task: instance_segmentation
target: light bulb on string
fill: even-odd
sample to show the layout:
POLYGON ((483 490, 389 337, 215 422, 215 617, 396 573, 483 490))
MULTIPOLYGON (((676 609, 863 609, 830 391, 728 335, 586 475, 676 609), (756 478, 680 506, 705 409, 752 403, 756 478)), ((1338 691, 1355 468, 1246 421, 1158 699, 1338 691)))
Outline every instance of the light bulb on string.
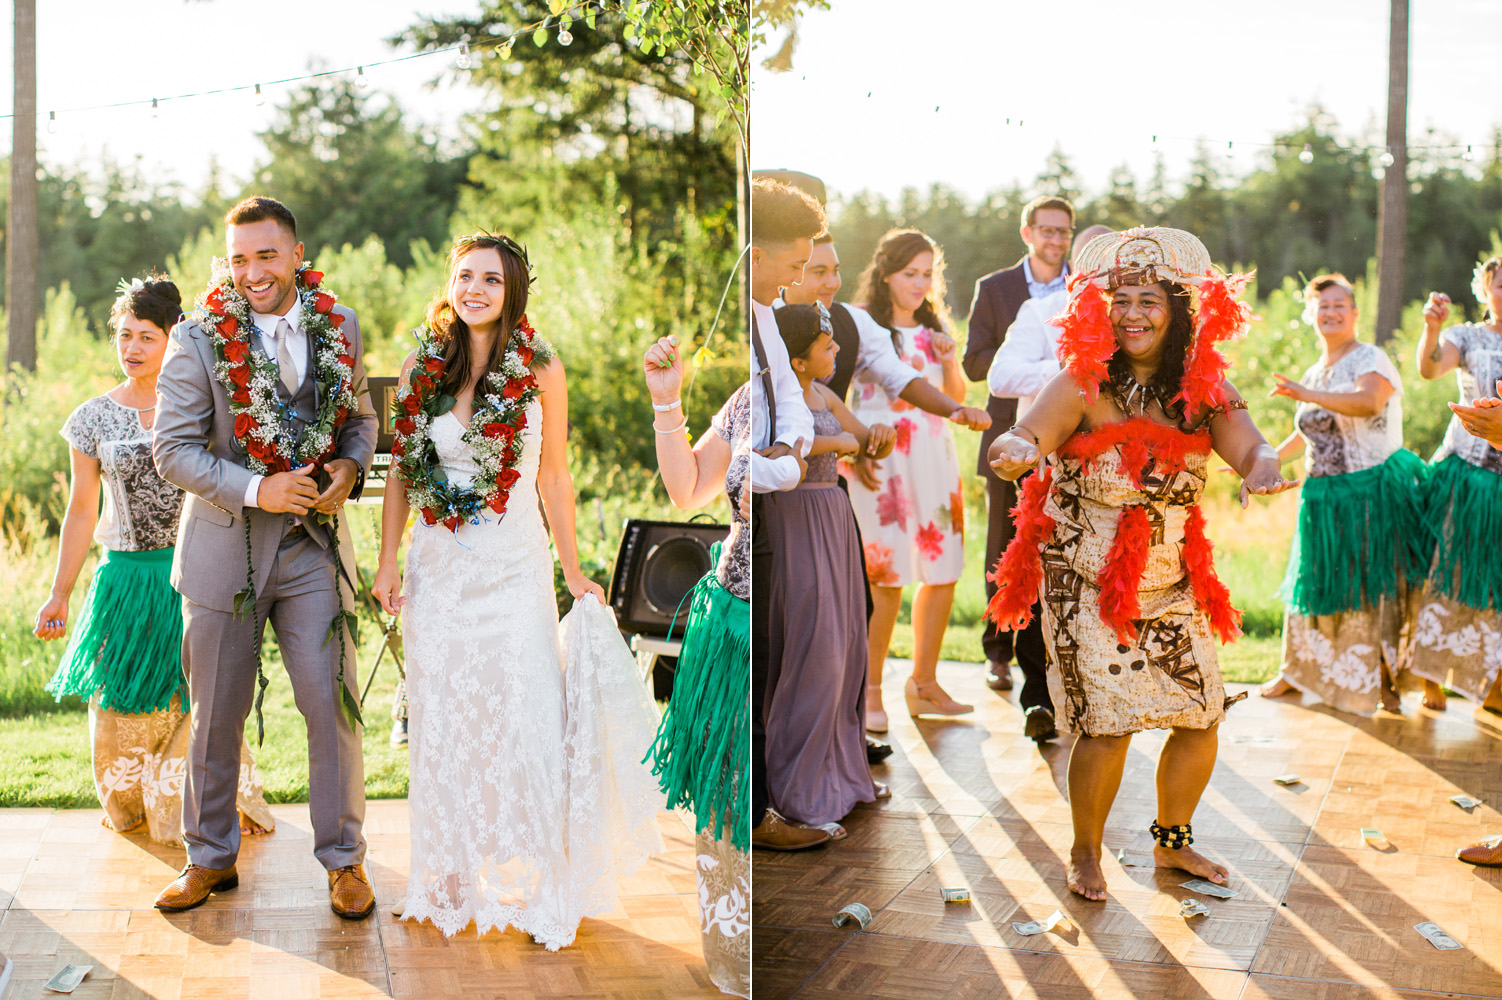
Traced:
POLYGON ((1460 154, 1463 161, 1470 162, 1474 160, 1473 150, 1471 145, 1467 145, 1464 153, 1460 154))
POLYGON ((49 134, 56 134, 56 115, 55 111, 48 111, 48 121, 46 129, 49 134))
POLYGON ((1392 166, 1395 162, 1395 157, 1389 149, 1384 149, 1377 160, 1384 169, 1392 166))
POLYGON ((459 53, 455 63, 458 69, 469 69, 471 65, 469 46, 467 42, 461 42, 459 48, 459 53))
POLYGON ((152 116, 153 120, 159 118, 159 106, 158 99, 153 98, 151 104, 152 116))
POLYGON ((255 103, 257 107, 264 107, 266 102, 265 96, 263 95, 261 85, 258 83, 254 84, 255 103))
POLYGON ((566 28, 561 28, 557 33, 556 38, 559 44, 563 46, 567 46, 571 44, 573 40, 571 32, 566 28))
POLYGON ((1226 157, 1230 159, 1234 158, 1234 141, 1228 141, 1227 144, 1226 157))
POLYGON ((1300 162, 1306 165, 1312 164, 1314 160, 1314 155, 1311 144, 1306 143, 1303 147, 1302 151, 1297 155, 1300 162))
POLYGON ((357 67, 357 76, 355 81, 355 85, 358 90, 365 91, 369 86, 369 80, 365 74, 363 66, 357 67))

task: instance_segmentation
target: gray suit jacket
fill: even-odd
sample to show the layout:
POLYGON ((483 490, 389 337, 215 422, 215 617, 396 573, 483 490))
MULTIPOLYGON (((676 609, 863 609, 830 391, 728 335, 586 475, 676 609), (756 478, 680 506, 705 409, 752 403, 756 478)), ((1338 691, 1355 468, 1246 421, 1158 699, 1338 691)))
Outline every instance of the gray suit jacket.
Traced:
MULTIPOLYGON (((245 494, 253 475, 234 446, 228 395, 213 374, 215 359, 210 334, 190 318, 174 326, 169 352, 158 381, 158 411, 153 444, 153 459, 162 477, 188 492, 180 521, 171 578, 172 587, 194 603, 215 610, 232 612, 234 595, 244 587, 246 576, 244 518, 249 517, 256 590, 263 593, 280 541, 293 516, 244 507, 245 494)), ((363 343, 354 311, 336 304, 335 309, 347 317, 340 328, 350 342, 355 384, 361 387, 358 410, 337 430, 334 457, 354 459, 363 471, 370 468, 377 434, 377 419, 364 389, 363 343)), ((338 544, 348 583, 353 589, 354 552, 346 518, 341 518, 338 544)), ((326 545, 326 528, 308 521, 309 533, 326 545)), ((357 497, 363 487, 363 475, 350 496, 357 497)))

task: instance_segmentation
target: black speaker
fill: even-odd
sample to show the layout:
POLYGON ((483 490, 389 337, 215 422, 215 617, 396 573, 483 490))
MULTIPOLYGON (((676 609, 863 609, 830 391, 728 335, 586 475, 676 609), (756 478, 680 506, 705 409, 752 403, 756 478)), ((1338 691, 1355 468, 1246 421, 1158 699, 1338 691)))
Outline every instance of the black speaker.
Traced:
POLYGON ((621 631, 663 637, 672 629, 674 638, 680 638, 690 610, 686 597, 701 577, 712 568, 711 545, 726 538, 728 527, 712 521, 673 522, 631 519, 625 525, 610 586, 610 601, 621 631))

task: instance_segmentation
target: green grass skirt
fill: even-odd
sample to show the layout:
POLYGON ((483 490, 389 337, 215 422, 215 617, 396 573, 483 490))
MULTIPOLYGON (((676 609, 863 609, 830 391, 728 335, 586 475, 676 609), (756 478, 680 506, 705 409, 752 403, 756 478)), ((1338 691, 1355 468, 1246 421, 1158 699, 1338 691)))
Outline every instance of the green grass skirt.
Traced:
POLYGON ((180 597, 170 584, 173 547, 143 551, 104 551, 71 637, 57 671, 45 689, 59 699, 68 694, 89 700, 97 691, 101 708, 131 715, 166 709, 176 692, 185 705, 189 696, 181 662, 183 627, 180 597))
POLYGON ((1342 614, 1375 605, 1379 597, 1396 598, 1400 574, 1416 586, 1429 568, 1432 540, 1426 527, 1424 482, 1428 473, 1424 462, 1409 450, 1400 448, 1381 465, 1354 473, 1307 478, 1303 484, 1289 564, 1279 595, 1289 609, 1305 616, 1342 614))
POLYGON ((1473 609, 1502 608, 1502 475, 1470 464, 1454 453, 1431 466, 1425 519, 1433 535, 1433 565, 1428 568, 1429 588, 1473 609))
POLYGON ((648 756, 670 809, 683 805, 694 811, 697 831, 715 838, 722 824, 730 827, 732 846, 741 851, 749 850, 750 634, 750 605, 721 586, 713 569, 695 586, 674 682, 673 693, 648 756))

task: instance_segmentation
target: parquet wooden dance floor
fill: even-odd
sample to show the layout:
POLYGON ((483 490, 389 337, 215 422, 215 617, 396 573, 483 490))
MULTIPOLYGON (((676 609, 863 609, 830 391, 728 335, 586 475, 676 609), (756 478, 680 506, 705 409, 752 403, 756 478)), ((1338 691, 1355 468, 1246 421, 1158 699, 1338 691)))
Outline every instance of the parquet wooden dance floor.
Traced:
MULTIPOLYGON (((1250 698, 1232 708, 1221 732, 1218 766, 1195 818, 1196 847, 1229 867, 1237 899, 1217 900, 1180 887, 1186 873, 1105 862, 1110 896, 1103 904, 1076 897, 1065 887, 1064 867, 1072 837, 1064 784, 1070 738, 1039 750, 1023 736, 1016 690, 1001 696, 984 689, 980 665, 942 664, 939 677, 954 697, 977 704, 974 716, 914 723, 901 708, 907 663, 891 661, 884 686, 896 753, 874 773, 892 785, 893 798, 857 810, 846 822, 848 839, 794 855, 757 852, 754 861, 754 984, 757 1000, 877 998, 1139 998, 1143 1000, 1420 1000, 1445 996, 1502 997, 1502 869, 1478 869, 1453 860, 1454 850, 1502 828, 1502 720, 1454 697, 1444 714, 1423 710, 1415 693, 1404 698, 1404 715, 1363 720, 1290 699, 1250 698), (862 931, 834 929, 830 917, 852 901, 865 904, 875 916, 862 931), (1057 907, 1069 919, 1050 933, 1024 938, 1011 923, 1045 918, 1057 907), (1461 950, 1438 951, 1412 927, 1433 920, 1462 944, 1461 950), (1179 917, 1179 901, 1195 894, 1210 906, 1209 916, 1179 917), (939 887, 968 887, 971 903, 943 903, 939 887), (1459 791, 1485 801, 1469 813, 1447 800, 1459 791), (1292 771, 1303 781, 1285 788, 1270 779, 1292 771), (1361 828, 1378 827, 1386 840, 1364 843, 1361 828)), ((1106 848, 1151 856, 1155 761, 1163 734, 1135 736, 1121 792, 1107 824, 1106 848)))
POLYGON ((402 894, 408 869, 407 802, 371 801, 367 811, 368 865, 379 906, 365 922, 344 922, 329 910, 324 872, 313 857, 306 804, 274 806, 278 827, 273 835, 245 839, 238 865, 241 885, 192 911, 167 916, 152 908, 153 899, 185 861, 182 852, 101 828, 99 810, 0 809, 0 950, 18 964, 3 1000, 57 997, 42 984, 67 963, 94 965, 73 998, 152 998, 156 1000, 305 1000, 372 997, 549 1000, 556 998, 629 998, 635 1000, 721 996, 707 978, 700 948, 692 834, 673 813, 658 817, 669 849, 626 882, 617 911, 604 918, 584 920, 573 947, 551 954, 515 930, 477 937, 472 927, 449 940, 429 925, 399 921, 390 911, 402 894))

